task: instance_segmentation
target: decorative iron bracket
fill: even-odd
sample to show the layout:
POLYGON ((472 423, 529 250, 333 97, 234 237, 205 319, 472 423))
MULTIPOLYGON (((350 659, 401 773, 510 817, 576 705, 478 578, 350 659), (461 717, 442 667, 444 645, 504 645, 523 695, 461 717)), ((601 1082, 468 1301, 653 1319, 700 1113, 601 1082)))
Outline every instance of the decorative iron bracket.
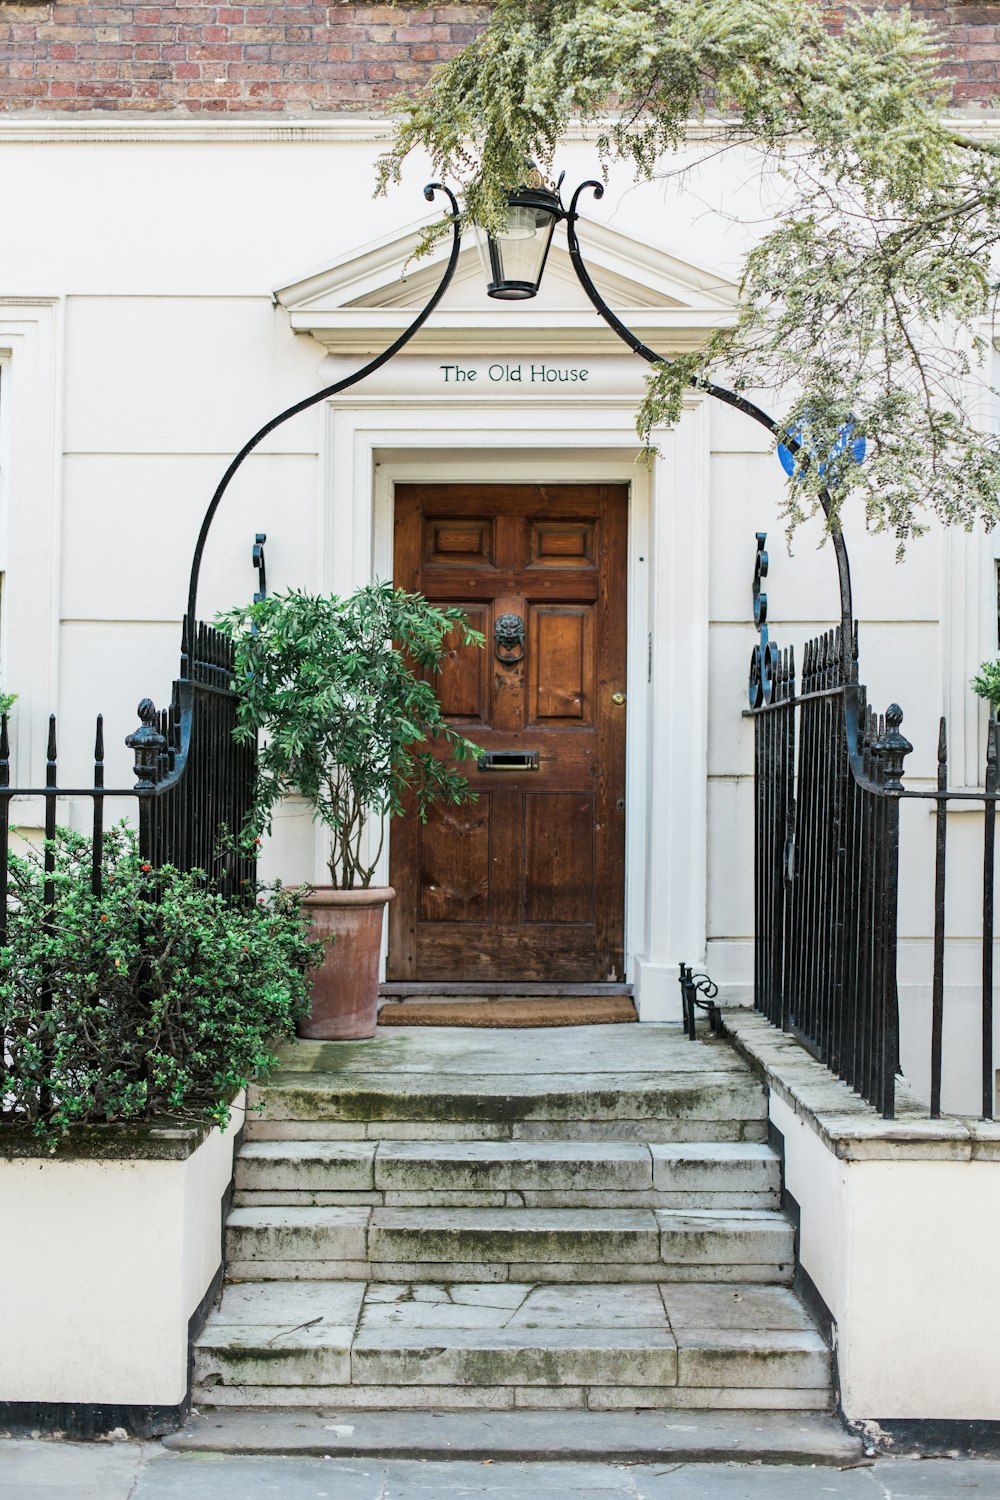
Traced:
POLYGON ((760 638, 752 653, 749 680, 749 705, 752 710, 771 703, 778 656, 777 648, 770 642, 767 621, 767 595, 761 588, 762 581, 767 577, 769 561, 765 548, 766 532, 756 532, 757 548, 753 586, 753 603, 754 623, 760 638))
POLYGON ((265 554, 263 549, 267 539, 266 533, 256 533, 252 552, 252 564, 258 575, 258 588, 253 597, 253 603, 263 602, 267 595, 265 554))
POLYGON ((696 1010, 701 1009, 706 1012, 713 1035, 721 1035, 721 1008, 714 1003, 719 989, 707 974, 693 972, 691 967, 682 963, 679 967, 679 982, 681 987, 684 1030, 689 1039, 696 1040, 696 1010))

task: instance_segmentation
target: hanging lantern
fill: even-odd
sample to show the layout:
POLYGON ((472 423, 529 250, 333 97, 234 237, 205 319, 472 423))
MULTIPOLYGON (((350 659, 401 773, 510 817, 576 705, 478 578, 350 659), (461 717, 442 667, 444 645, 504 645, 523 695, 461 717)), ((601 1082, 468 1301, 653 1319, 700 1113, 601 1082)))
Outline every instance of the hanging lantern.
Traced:
POLYGON ((509 213, 506 227, 498 235, 486 234, 478 225, 474 226, 479 251, 487 281, 487 292, 490 297, 503 300, 522 300, 534 297, 538 291, 555 225, 564 214, 558 191, 547 184, 538 168, 532 165, 523 184, 508 196, 509 213))

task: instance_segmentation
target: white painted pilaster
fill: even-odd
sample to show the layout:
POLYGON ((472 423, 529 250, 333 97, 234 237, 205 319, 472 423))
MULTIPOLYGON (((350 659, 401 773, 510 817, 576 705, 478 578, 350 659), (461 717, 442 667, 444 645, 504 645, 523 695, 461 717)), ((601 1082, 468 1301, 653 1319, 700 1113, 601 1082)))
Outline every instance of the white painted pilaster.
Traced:
MULTIPOLYGON (((37 781, 43 773, 48 715, 58 709, 58 639, 60 567, 60 482, 62 451, 60 422, 61 358, 61 319, 58 299, 0 299, 0 355, 4 356, 4 388, 9 460, 4 482, 8 511, 4 568, 3 687, 19 697, 10 722, 15 785, 37 781)), ((18 814, 19 820, 32 821, 35 812, 26 805, 18 814)))
POLYGON ((942 540, 942 633, 941 646, 942 710, 948 721, 949 757, 949 781, 952 786, 975 787, 983 784, 988 706, 970 690, 970 681, 981 662, 998 654, 996 557, 1000 554, 1000 536, 985 537, 980 528, 968 533, 956 527, 945 527, 942 540))
POLYGON ((636 996, 641 1019, 655 1022, 680 1017, 677 977, 679 962, 704 963, 707 925, 707 800, 708 648, 709 430, 705 398, 692 396, 675 431, 659 436, 652 509, 648 723, 646 761, 647 855, 644 893, 645 942, 635 961, 636 996))

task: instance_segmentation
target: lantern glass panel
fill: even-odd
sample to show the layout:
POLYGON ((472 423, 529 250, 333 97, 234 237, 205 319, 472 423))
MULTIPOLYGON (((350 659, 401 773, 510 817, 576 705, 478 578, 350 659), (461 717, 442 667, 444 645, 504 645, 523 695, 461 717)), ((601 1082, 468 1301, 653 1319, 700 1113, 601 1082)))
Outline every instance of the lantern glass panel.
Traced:
POLYGON ((526 299, 536 295, 558 213, 556 208, 529 202, 515 202, 511 204, 505 229, 497 236, 489 236, 478 226, 474 226, 489 296, 506 300, 526 299))

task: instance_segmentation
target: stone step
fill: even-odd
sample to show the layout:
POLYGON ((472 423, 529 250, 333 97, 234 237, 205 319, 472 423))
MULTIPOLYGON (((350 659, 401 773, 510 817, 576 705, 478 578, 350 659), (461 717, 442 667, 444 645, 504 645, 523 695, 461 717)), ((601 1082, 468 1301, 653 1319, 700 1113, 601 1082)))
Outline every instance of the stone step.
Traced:
POLYGON ((780 1213, 764 1210, 670 1209, 409 1208, 353 1206, 240 1207, 231 1212, 226 1231, 226 1255, 231 1280, 291 1277, 414 1281, 431 1279, 499 1281, 528 1277, 560 1281, 589 1280, 588 1269, 600 1265, 608 1280, 791 1281, 793 1230, 780 1213))
MULTIPOLYGON (((800 1493, 834 1492, 842 1479, 836 1474, 816 1475, 805 1466, 853 1467, 863 1462, 863 1442, 831 1415, 813 1411, 719 1410, 719 1402, 706 1409, 689 1409, 681 1422, 667 1413, 645 1410, 618 1410, 612 1422, 601 1412, 567 1410, 554 1417, 547 1411, 405 1411, 398 1402, 387 1410, 343 1410, 336 1399, 317 1410, 265 1411, 214 1408, 202 1415, 193 1413, 181 1430, 162 1439, 165 1448, 196 1453, 356 1457, 368 1461, 389 1458, 480 1461, 487 1452, 498 1462, 603 1462, 652 1465, 672 1482, 671 1468, 699 1463, 765 1463, 785 1466, 779 1476, 782 1481, 805 1473, 800 1493)), ((691 1495, 699 1492, 698 1475, 685 1468, 691 1495)), ((729 1470, 718 1470, 716 1482, 728 1482, 729 1470)), ((567 1466, 565 1484, 579 1471, 567 1466)))
POLYGON ((710 1125, 712 1139, 741 1139, 744 1125, 762 1126, 767 1113, 763 1088, 747 1073, 720 1070, 679 1073, 630 1073, 616 1081, 607 1073, 554 1073, 467 1075, 452 1073, 408 1073, 372 1067, 363 1072, 278 1071, 266 1083, 250 1088, 250 1110, 261 1106, 261 1117, 249 1116, 251 1138, 264 1139, 258 1126, 351 1125, 367 1138, 387 1125, 422 1125, 474 1127, 474 1138, 481 1138, 482 1126, 498 1127, 501 1137, 514 1138, 515 1126, 561 1127, 582 1122, 615 1128, 638 1123, 654 1124, 666 1141, 677 1124, 699 1124, 698 1138, 705 1138, 703 1126, 710 1125))
POLYGON ((824 1410, 830 1402, 830 1353, 793 1294, 777 1288, 588 1284, 564 1288, 544 1284, 379 1286, 348 1282, 323 1286, 292 1283, 229 1287, 195 1345, 194 1397, 198 1405, 271 1407, 328 1405, 352 1408, 622 1409, 628 1407, 771 1407, 824 1410))
POLYGON ((349 1205, 489 1207, 665 1207, 776 1208, 780 1179, 780 1161, 768 1146, 734 1142, 649 1145, 637 1142, 396 1142, 252 1141, 243 1147, 236 1163, 236 1205, 349 1205))

